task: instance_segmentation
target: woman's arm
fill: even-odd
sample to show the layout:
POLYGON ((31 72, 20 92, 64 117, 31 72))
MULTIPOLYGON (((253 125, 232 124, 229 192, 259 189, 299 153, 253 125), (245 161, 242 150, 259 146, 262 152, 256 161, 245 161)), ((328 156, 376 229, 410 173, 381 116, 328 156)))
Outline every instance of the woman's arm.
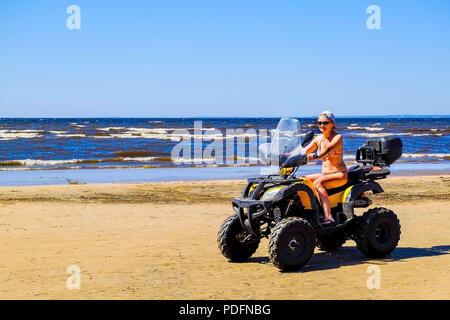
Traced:
POLYGON ((289 156, 300 154, 301 150, 302 152, 302 154, 307 154, 313 152, 317 149, 317 146, 316 137, 309 145, 304 148, 300 145, 296 147, 293 151, 289 153, 289 156))
POLYGON ((342 140, 343 139, 342 134, 337 134, 332 140, 325 148, 321 150, 320 154, 317 154, 318 157, 322 157, 331 151, 334 147, 338 145, 342 140))
POLYGON ((311 143, 307 145, 304 149, 306 151, 303 153, 308 154, 314 152, 318 147, 318 141, 317 143, 318 137, 315 137, 311 143))

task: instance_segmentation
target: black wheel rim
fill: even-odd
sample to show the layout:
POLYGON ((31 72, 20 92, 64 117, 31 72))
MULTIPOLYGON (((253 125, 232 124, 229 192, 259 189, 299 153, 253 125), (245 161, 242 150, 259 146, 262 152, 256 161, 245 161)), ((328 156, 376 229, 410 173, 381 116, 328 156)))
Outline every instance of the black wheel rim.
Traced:
POLYGON ((238 232, 235 237, 235 240, 242 245, 244 245, 245 241, 243 241, 247 238, 248 234, 243 231, 239 232, 238 232))
POLYGON ((287 235, 286 236, 283 242, 283 246, 286 258, 290 260, 294 261, 300 258, 304 254, 306 242, 304 236, 300 233, 291 233, 287 235))
POLYGON ((377 242, 377 243, 381 245, 386 243, 386 242, 390 241, 391 236, 391 232, 390 228, 387 224, 383 223, 377 226, 375 230, 375 239, 377 242))
POLYGON ((235 228, 234 231, 234 235, 232 238, 233 243, 234 243, 242 247, 247 247, 250 245, 255 242, 253 237, 253 239, 249 237, 249 233, 242 228, 239 222, 236 222, 235 228))

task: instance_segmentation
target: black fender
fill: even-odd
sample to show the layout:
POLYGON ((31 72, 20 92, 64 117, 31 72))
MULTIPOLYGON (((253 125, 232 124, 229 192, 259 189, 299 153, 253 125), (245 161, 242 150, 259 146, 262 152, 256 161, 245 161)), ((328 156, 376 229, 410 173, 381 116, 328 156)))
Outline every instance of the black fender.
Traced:
POLYGON ((348 221, 354 217, 354 201, 362 194, 367 191, 371 191, 375 194, 384 192, 381 186, 376 182, 372 181, 362 182, 352 186, 345 198, 343 204, 343 209, 344 213, 347 217, 348 221))
POLYGON ((319 226, 319 209, 313 190, 308 186, 302 183, 296 183, 282 189, 277 196, 276 199, 284 199, 298 194, 298 191, 304 191, 308 194, 309 200, 311 204, 311 209, 313 210, 314 214, 314 221, 313 225, 316 227, 319 226))

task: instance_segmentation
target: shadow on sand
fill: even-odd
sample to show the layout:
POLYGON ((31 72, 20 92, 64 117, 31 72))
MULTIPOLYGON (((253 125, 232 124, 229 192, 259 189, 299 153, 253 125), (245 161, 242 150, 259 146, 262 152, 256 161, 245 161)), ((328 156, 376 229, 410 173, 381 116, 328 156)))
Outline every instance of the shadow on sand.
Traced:
MULTIPOLYGON (((395 249, 395 251, 387 257, 382 259, 373 259, 365 257, 356 247, 343 247, 332 253, 326 252, 322 252, 314 254, 308 263, 299 270, 293 272, 303 273, 308 272, 335 269, 345 266, 349 266, 367 263, 369 261, 379 261, 381 265, 384 262, 391 262, 414 258, 426 257, 444 255, 450 253, 450 245, 445 245, 443 246, 434 246, 430 248, 399 247, 395 249)), ((252 257, 246 263, 270 263, 270 259, 267 257, 252 257)))

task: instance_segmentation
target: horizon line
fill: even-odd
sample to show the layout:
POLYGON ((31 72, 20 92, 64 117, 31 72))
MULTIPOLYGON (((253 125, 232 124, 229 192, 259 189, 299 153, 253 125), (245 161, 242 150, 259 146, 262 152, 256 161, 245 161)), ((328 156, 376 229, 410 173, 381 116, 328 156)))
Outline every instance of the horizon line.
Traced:
MULTIPOLYGON (((182 118, 191 119, 229 119, 236 118, 263 119, 292 118, 314 118, 318 115, 293 116, 289 116, 283 115, 281 116, 148 116, 150 117, 142 116, 76 116, 72 116, 52 117, 46 116, 40 117, 36 116, 26 117, 1 117, 0 119, 184 119, 182 118)), ((450 117, 450 114, 392 114, 388 115, 348 115, 336 116, 336 118, 379 118, 402 117, 412 118, 417 117, 450 117)))

